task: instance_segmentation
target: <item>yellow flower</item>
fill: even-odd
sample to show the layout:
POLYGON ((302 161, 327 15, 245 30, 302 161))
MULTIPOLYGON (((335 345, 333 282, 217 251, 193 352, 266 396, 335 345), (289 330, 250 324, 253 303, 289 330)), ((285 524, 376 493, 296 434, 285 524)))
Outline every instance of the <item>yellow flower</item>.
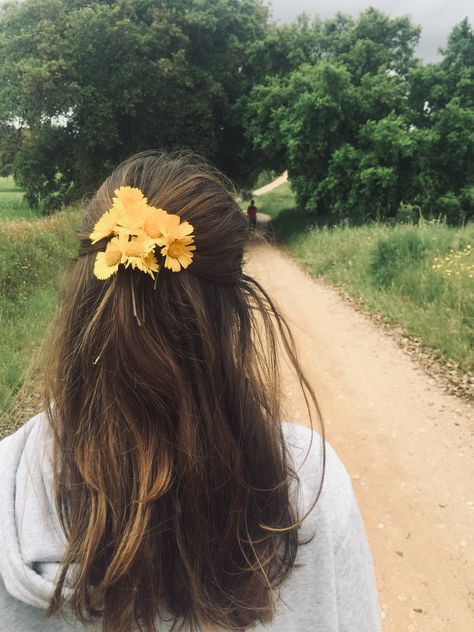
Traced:
MULTIPOLYGON (((165 246, 161 250, 161 255, 166 256, 164 264, 165 267, 175 272, 180 272, 181 267, 186 268, 192 263, 193 255, 193 251, 197 248, 189 243, 184 243, 184 239, 181 240, 177 240, 170 244, 165 246)), ((191 238, 184 238, 189 239, 191 238)))
POLYGON ((142 230, 145 219, 150 209, 147 203, 147 200, 139 188, 124 186, 115 190, 111 212, 116 212, 118 232, 124 232, 119 229, 122 229, 130 234, 140 234, 142 230))
POLYGON ((93 244, 100 240, 113 234, 117 234, 123 232, 130 234, 142 234, 143 224, 150 208, 147 204, 147 201, 140 189, 127 186, 123 186, 115 190, 114 194, 112 207, 109 211, 105 212, 95 225, 90 237, 93 244))
POLYGON ((114 190, 113 206, 120 212, 135 208, 141 208, 145 205, 147 205, 147 199, 139 188, 127 186, 122 186, 114 190))
POLYGON ((117 212, 113 209, 101 215, 102 216, 95 225, 93 231, 90 235, 90 238, 93 244, 100 240, 113 234, 116 228, 117 224, 117 212))
POLYGON ((105 252, 99 252, 96 257, 94 268, 94 273, 97 278, 101 280, 105 280, 111 276, 117 271, 122 258, 122 253, 118 239, 115 236, 107 245, 105 252))
POLYGON ((153 277, 160 267, 154 252, 155 246, 159 246, 165 259, 164 266, 176 272, 188 267, 192 262, 195 250, 193 230, 193 226, 186 221, 182 222, 178 215, 168 213, 162 209, 149 206, 146 198, 139 188, 125 186, 115 189, 112 208, 99 219, 90 235, 92 243, 113 235, 104 252, 98 253, 94 267, 94 274, 100 279, 107 279, 117 271, 120 264, 141 270, 153 277))
POLYGON ((127 267, 131 266, 134 270, 136 268, 148 274, 154 279, 154 272, 158 272, 159 266, 154 252, 155 241, 144 235, 128 237, 126 234, 120 234, 118 238, 122 255, 121 262, 127 267))
POLYGON ((162 246, 161 253, 165 258, 164 266, 169 269, 175 272, 179 272, 181 267, 186 268, 192 263, 193 255, 193 251, 197 249, 193 244, 194 240, 193 231, 193 227, 189 222, 185 221, 181 223, 179 216, 174 214, 168 214, 157 223, 162 233, 162 237, 155 238, 155 244, 162 246))
POLYGON ((154 239, 157 238, 161 238, 163 235, 161 226, 163 221, 166 221, 166 217, 168 213, 162 209, 160 209, 153 207, 148 207, 148 211, 144 221, 143 228, 144 232, 150 237, 154 239))
POLYGON ((130 237, 124 234, 120 234, 112 239, 107 245, 105 252, 101 252, 97 254, 94 270, 95 276, 101 280, 105 280, 117 272, 119 265, 122 264, 126 267, 136 268, 148 274, 154 279, 154 273, 159 271, 159 264, 153 251, 155 247, 154 241, 145 236, 134 236, 130 237))

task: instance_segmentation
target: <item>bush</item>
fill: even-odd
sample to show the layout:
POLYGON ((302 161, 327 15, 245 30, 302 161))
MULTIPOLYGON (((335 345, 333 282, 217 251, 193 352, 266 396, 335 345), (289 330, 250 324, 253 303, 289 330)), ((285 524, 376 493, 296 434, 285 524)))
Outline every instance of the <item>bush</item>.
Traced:
POLYGON ((394 218, 396 223, 404 223, 409 224, 414 223, 418 220, 420 212, 420 208, 418 206, 411 204, 402 202, 399 207, 394 218))
POLYGON ((389 288, 393 283, 395 278, 408 267, 414 264, 419 264, 421 260, 425 257, 426 247, 422 236, 415 229, 411 229, 405 232, 397 232, 380 238, 371 256, 369 268, 370 275, 377 286, 383 288, 389 288))
POLYGON ((439 212, 445 217, 446 222, 450 225, 455 225, 463 222, 464 215, 460 199, 453 192, 449 192, 439 198, 438 205, 439 212))

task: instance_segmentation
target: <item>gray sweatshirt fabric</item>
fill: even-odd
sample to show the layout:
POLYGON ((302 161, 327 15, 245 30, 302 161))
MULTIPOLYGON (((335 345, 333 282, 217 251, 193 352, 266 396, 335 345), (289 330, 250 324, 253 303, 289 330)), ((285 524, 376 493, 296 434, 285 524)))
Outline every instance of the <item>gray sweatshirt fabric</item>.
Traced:
MULTIPOLYGON (((100 631, 100 622, 90 626, 78 623, 69 612, 48 619, 44 613, 49 601, 65 547, 65 538, 57 517, 52 497, 51 436, 45 415, 39 414, 15 433, 0 442, 0 632, 31 632, 100 631)), ((314 540, 298 549, 297 564, 281 588, 275 616, 271 624, 255 626, 252 630, 278 632, 379 632, 381 628, 378 598, 371 556, 361 516, 349 477, 343 465, 330 445, 326 443, 326 471, 321 496, 300 530, 301 540, 314 533, 314 540)), ((288 423, 283 423, 285 438, 301 482, 298 503, 303 511, 312 504, 321 477, 321 437, 309 429, 288 423)), ((165 632, 170 626, 160 623, 157 628, 165 632)), ((66 598, 70 591, 70 585, 65 591, 66 598)))

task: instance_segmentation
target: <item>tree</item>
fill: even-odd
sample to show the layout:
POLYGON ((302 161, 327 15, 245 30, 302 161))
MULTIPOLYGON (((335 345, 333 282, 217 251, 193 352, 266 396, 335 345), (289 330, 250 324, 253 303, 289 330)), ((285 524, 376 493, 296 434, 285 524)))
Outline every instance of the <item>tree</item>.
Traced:
POLYGON ((454 222, 474 217, 474 72, 474 32, 466 18, 451 30, 446 49, 442 50, 443 58, 439 64, 420 65, 409 74, 409 103, 412 113, 412 124, 416 126, 417 150, 412 170, 412 197, 420 207, 429 213, 446 215, 449 221, 454 222))
POLYGON ((356 20, 339 15, 334 20, 316 21, 305 36, 301 54, 307 61, 287 74, 279 74, 254 87, 247 101, 246 126, 248 137, 267 157, 281 165, 286 162, 299 207, 310 213, 323 215, 333 222, 347 217, 356 222, 394 218, 403 204, 415 206, 428 215, 444 214, 453 223, 474 216, 474 96, 473 32, 466 20, 452 30, 442 63, 425 65, 413 53, 420 29, 412 25, 407 17, 392 19, 371 8, 356 20))
POLYGON ((411 49, 418 32, 398 18, 393 22, 372 9, 361 15, 358 21, 338 15, 337 19, 314 24, 315 42, 319 37, 320 45, 311 47, 321 53, 315 63, 303 64, 287 76, 278 76, 254 88, 248 101, 247 128, 249 138, 272 159, 281 164, 286 161, 299 206, 310 212, 324 213, 334 219, 351 216, 360 218, 394 216, 402 198, 400 182, 407 170, 407 161, 413 147, 405 118, 407 107, 406 80, 395 68, 408 68, 406 51, 411 49), (353 58, 348 57, 355 36, 361 36, 369 50, 371 41, 379 52, 368 65, 360 59, 356 48, 353 58), (401 36, 406 37, 404 46, 400 45, 401 36))
POLYGON ((118 161, 139 150, 152 147, 164 149, 191 148, 212 160, 232 176, 238 176, 241 165, 252 161, 234 105, 249 85, 241 77, 250 45, 266 36, 268 12, 260 0, 216 0, 211 3, 193 0, 25 0, 2 6, 0 16, 0 122, 16 120, 31 130, 31 140, 20 151, 15 162, 16 173, 26 190, 30 202, 52 208, 67 200, 91 192, 118 161))
POLYGON ((22 145, 26 137, 26 130, 18 129, 11 125, 0 126, 0 176, 8 176, 12 174, 13 170, 13 164, 16 153, 22 145))

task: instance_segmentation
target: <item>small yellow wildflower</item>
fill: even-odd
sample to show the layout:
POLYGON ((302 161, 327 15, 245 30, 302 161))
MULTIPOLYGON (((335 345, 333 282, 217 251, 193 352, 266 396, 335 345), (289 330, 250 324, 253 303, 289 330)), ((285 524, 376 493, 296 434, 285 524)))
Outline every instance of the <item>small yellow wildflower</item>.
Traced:
POLYGON ((105 280, 111 276, 117 271, 122 258, 122 253, 118 239, 115 236, 107 245, 105 252, 99 252, 96 257, 94 268, 94 273, 97 278, 101 280, 105 280))
POLYGON ((183 238, 182 240, 177 240, 172 243, 165 246, 161 249, 161 255, 166 256, 164 264, 165 267, 175 272, 180 272, 181 267, 186 268, 192 263, 193 255, 193 251, 197 248, 193 245, 190 245, 191 242, 185 243, 183 238))
POLYGON ((467 244, 464 248, 456 251, 452 248, 448 251, 452 254, 442 257, 435 257, 432 262, 432 269, 439 271, 439 274, 444 277, 448 277, 452 276, 457 277, 467 276, 468 278, 472 278, 472 273, 474 270, 474 262, 472 258, 473 249, 471 245, 467 244))
POLYGON ((95 225, 90 237, 92 244, 94 244, 104 238, 108 237, 113 234, 116 228, 117 224, 117 214, 115 210, 111 210, 103 214, 102 216, 95 225))
POLYGON ((149 238, 141 236, 135 237, 136 236, 129 237, 121 233, 118 237, 114 237, 107 245, 105 252, 101 252, 97 254, 94 271, 97 278, 104 280, 116 273, 120 264, 122 264, 126 267, 136 268, 148 274, 154 279, 154 273, 160 269, 153 250, 155 246, 154 241, 149 238))
POLYGON ((158 271, 159 266, 154 253, 155 241, 146 236, 133 236, 129 238, 127 235, 122 234, 118 237, 122 255, 121 262, 126 267, 132 266, 132 270, 136 268, 148 274, 154 279, 154 273, 158 271))
POLYGON ((123 232, 119 229, 122 229, 130 234, 140 234, 143 229, 143 225, 150 210, 146 198, 140 190, 136 188, 127 186, 123 186, 115 190, 114 194, 112 210, 116 212, 117 216, 117 223, 119 230, 116 232, 123 232))
POLYGON ((117 234, 123 232, 130 234, 141 234, 143 226, 148 210, 147 200, 139 189, 126 186, 127 187, 120 187, 114 191, 114 195, 112 208, 102 215, 102 216, 95 225, 90 237, 92 244, 113 234, 117 234))
POLYGON ((150 237, 154 239, 162 237, 163 235, 161 226, 167 215, 167 212, 162 209, 155 208, 150 206, 143 225, 144 232, 150 237))
POLYGON ((175 215, 167 214, 159 223, 160 228, 163 236, 154 240, 157 245, 162 246, 161 253, 165 258, 164 266, 169 269, 175 272, 179 272, 181 267, 186 268, 192 263, 194 253, 193 252, 196 248, 193 244, 194 240, 193 231, 193 226, 186 221, 181 223, 179 216, 175 215))

